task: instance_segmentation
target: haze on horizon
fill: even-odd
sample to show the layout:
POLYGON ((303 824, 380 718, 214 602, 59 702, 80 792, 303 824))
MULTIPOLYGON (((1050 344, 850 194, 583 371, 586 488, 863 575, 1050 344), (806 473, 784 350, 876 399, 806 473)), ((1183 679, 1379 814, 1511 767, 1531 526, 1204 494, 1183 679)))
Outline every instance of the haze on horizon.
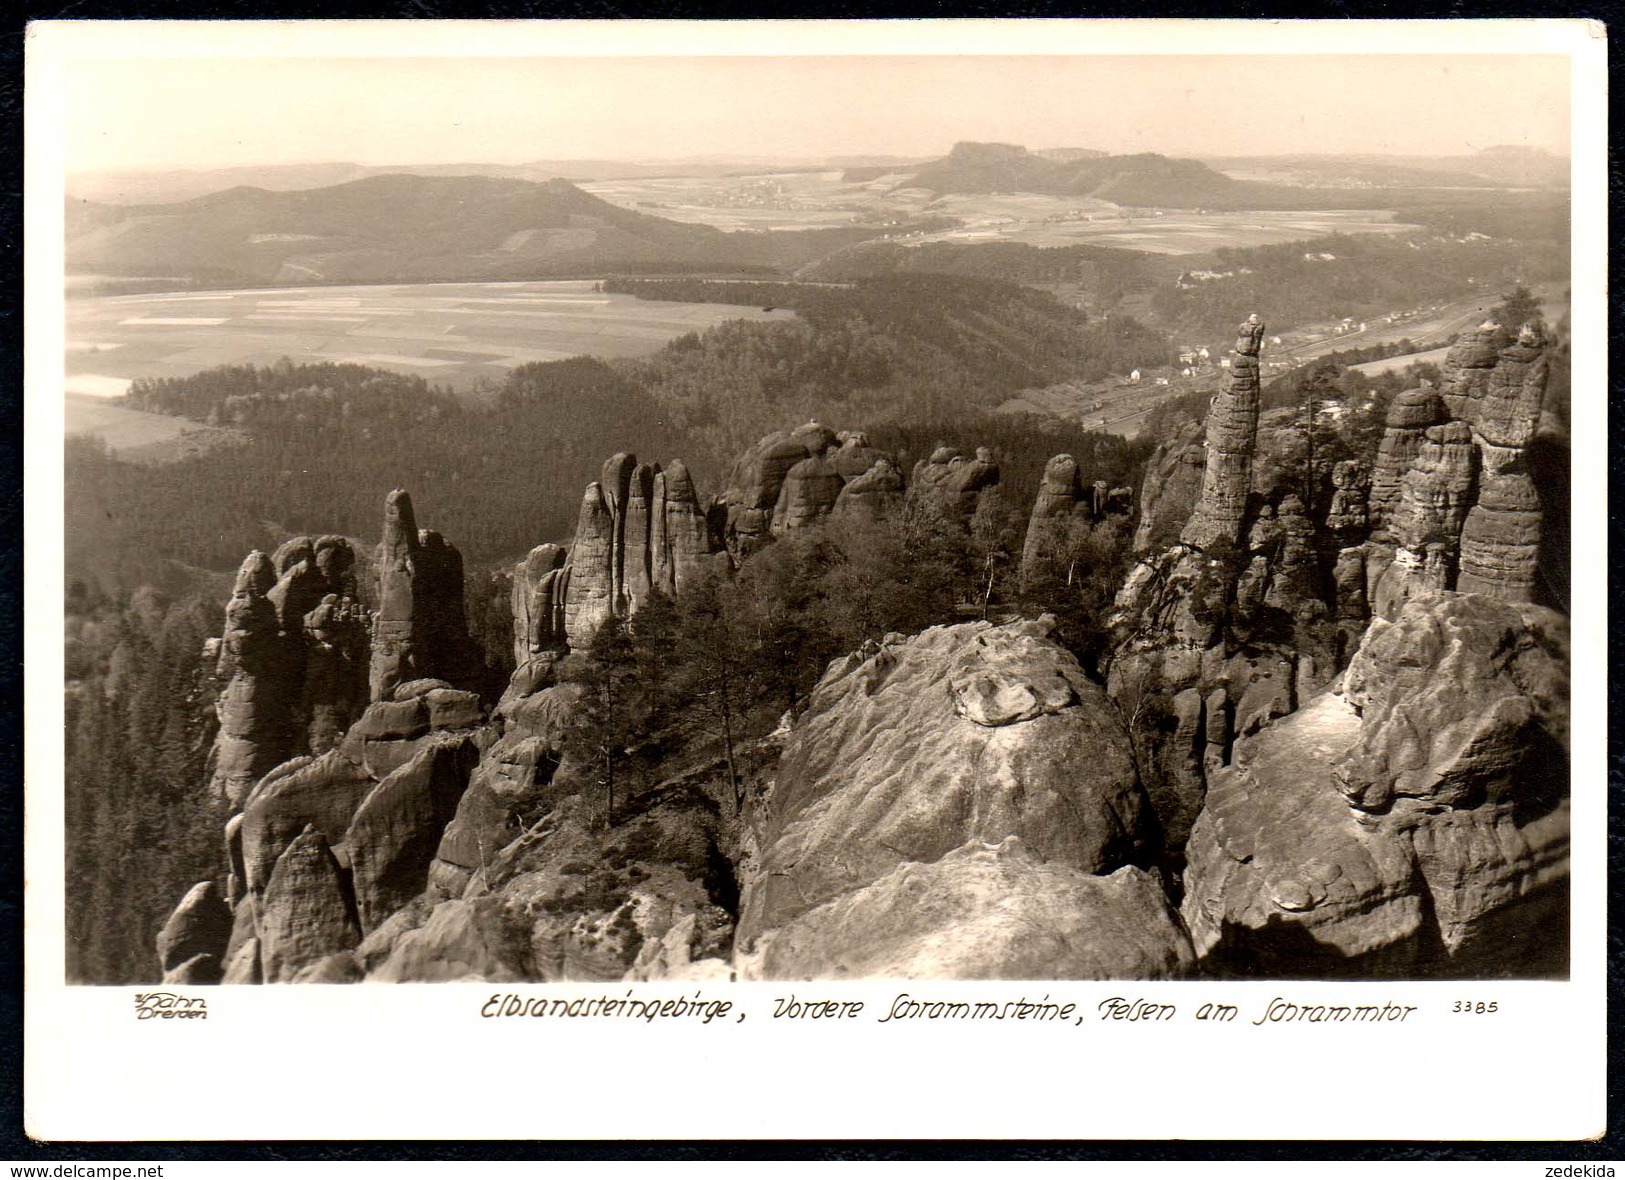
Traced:
POLYGON ((71 173, 205 169, 246 165, 339 162, 384 166, 583 159, 670 160, 694 157, 801 159, 864 155, 939 156, 960 140, 998 140, 1035 148, 1073 147, 1197 157, 1306 154, 1467 155, 1491 146, 1521 145, 1566 155, 1570 138, 1569 59, 1559 56, 951 56, 443 58, 130 58, 74 63, 63 130, 71 173))

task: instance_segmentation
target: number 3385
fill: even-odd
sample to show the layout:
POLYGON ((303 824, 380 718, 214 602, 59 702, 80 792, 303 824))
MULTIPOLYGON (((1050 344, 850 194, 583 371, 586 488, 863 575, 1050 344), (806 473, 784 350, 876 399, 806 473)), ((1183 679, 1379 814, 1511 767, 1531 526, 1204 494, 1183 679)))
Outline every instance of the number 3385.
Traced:
POLYGON ((1498 1003, 1494 1001, 1465 1001, 1459 1000, 1455 1001, 1451 1012, 1456 1013, 1487 1014, 1494 1013, 1498 1010, 1498 1003))

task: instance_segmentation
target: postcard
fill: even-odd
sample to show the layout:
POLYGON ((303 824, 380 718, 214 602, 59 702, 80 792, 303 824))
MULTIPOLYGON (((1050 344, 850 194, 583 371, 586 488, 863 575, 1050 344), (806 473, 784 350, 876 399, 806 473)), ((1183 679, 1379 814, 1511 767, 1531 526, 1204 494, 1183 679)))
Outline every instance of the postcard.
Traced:
POLYGON ((1592 21, 943 21, 37 22, 27 32, 27 1130, 40 1139, 1591 1139, 1605 1124, 1605 31, 1592 21))

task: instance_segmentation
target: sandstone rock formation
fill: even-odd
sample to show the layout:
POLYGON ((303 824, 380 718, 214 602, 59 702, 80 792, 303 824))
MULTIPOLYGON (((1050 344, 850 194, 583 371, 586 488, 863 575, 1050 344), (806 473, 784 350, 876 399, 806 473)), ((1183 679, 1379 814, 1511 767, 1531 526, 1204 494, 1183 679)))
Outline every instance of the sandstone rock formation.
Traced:
POLYGON ((725 516, 724 539, 728 551, 739 561, 761 547, 772 536, 813 524, 832 514, 849 485, 858 484, 846 501, 859 510, 880 511, 889 508, 902 493, 894 458, 873 447, 861 432, 835 433, 816 421, 789 432, 780 431, 765 437, 736 461, 719 503, 725 516))
MULTIPOLYGON (((1243 735, 1293 711, 1333 679, 1363 629, 1373 587, 1367 579, 1368 531, 1377 505, 1375 479, 1362 458, 1310 465, 1304 413, 1294 406, 1258 414, 1258 346, 1263 327, 1255 316, 1242 326, 1228 382, 1209 410, 1207 451, 1198 456, 1190 432, 1179 435, 1151 461, 1136 544, 1143 557, 1121 587, 1109 623, 1114 641, 1107 666, 1109 692, 1127 716, 1150 794, 1173 850, 1177 851, 1202 805, 1207 777, 1229 760, 1229 734, 1243 735), (1199 470, 1203 487, 1178 542, 1163 550, 1147 547, 1154 537, 1165 537, 1199 470), (1324 518, 1316 519, 1305 505, 1327 476, 1332 487, 1324 518)), ((1397 439, 1384 443, 1397 456, 1397 439)))
POLYGON ((343 889, 339 864, 323 834, 308 825, 278 856, 263 897, 256 903, 256 922, 261 968, 265 982, 290 982, 303 967, 314 964, 335 953, 352 948, 359 940, 359 931, 343 889))
POLYGON ((1481 453, 1485 465, 1480 476, 1476 502, 1465 518, 1460 539, 1459 566, 1456 588, 1465 593, 1482 593, 1510 602, 1530 602, 1536 599, 1543 512, 1540 498, 1518 450, 1483 445, 1481 453))
POLYGON ((241 565, 226 611, 225 632, 220 645, 217 674, 227 682, 217 705, 220 726, 213 754, 212 794, 236 804, 260 776, 288 756, 289 669, 274 610, 266 595, 275 583, 275 571, 268 556, 254 550, 241 565))
POLYGON ((237 806, 260 775, 295 753, 329 749, 366 704, 367 632, 365 611, 356 595, 355 552, 343 537, 293 538, 269 558, 257 551, 245 558, 227 606, 225 631, 217 647, 215 675, 226 683, 215 708, 221 724, 212 755, 211 792, 237 806))
POLYGON ((1205 463, 1197 464, 1188 439, 1174 439, 1149 464, 1136 548, 1145 555, 1122 587, 1113 617, 1109 683, 1114 700, 1147 716, 1146 738, 1135 727, 1150 790, 1175 848, 1201 801, 1206 768, 1224 764, 1198 751, 1198 710, 1219 690, 1236 719, 1288 714, 1330 682, 1353 651, 1369 617, 1395 619, 1410 599, 1453 588, 1520 602, 1536 597, 1542 512, 1523 452, 1537 427, 1546 373, 1541 333, 1529 327, 1510 345, 1494 323, 1464 335, 1451 349, 1438 392, 1425 383, 1394 398, 1376 455, 1340 459, 1306 480, 1302 412, 1292 408, 1257 414, 1256 322, 1242 328, 1227 387, 1210 407, 1205 463), (1172 503, 1200 466, 1203 488, 1178 545, 1158 553, 1149 539, 1167 533, 1172 503), (1319 521, 1304 507, 1328 474, 1332 494, 1319 521))
POLYGON ((831 665, 790 738, 762 821, 760 862, 744 887, 739 934, 742 971, 757 977, 808 978, 887 973, 973 978, 1179 973, 1188 953, 1155 878, 1136 866, 1149 858, 1155 830, 1119 723, 1098 689, 1038 622, 996 626, 981 623, 931 629, 831 665), (1099 937, 1101 931, 1134 926, 1141 934, 1126 943, 1099 937), (1036 939, 1026 950, 1014 950, 1018 928, 1036 939))
POLYGON ((1171 438, 1159 444, 1146 463, 1139 501, 1139 518, 1133 541, 1133 552, 1142 554, 1161 549, 1177 541, 1179 532, 1190 516, 1201 493, 1207 456, 1203 441, 1203 422, 1190 421, 1182 424, 1171 438))
POLYGON ((1185 544, 1206 550, 1222 540, 1234 544, 1239 538, 1246 516, 1251 484, 1251 466, 1256 443, 1259 408, 1259 355, 1266 325, 1254 314, 1239 328, 1226 387, 1215 397, 1207 419, 1207 456, 1201 497, 1181 536, 1185 544))
POLYGON ((1500 326, 1488 322, 1453 345, 1444 367, 1443 400, 1453 418, 1444 424, 1422 427, 1420 441, 1413 437, 1424 414, 1422 406, 1396 406, 1382 445, 1389 469, 1414 446, 1414 458, 1399 479, 1397 500, 1383 506, 1381 527, 1366 556, 1372 611, 1389 620, 1415 595, 1444 588, 1487 594, 1509 602, 1533 601, 1537 591, 1543 514, 1537 489, 1528 474, 1525 451, 1538 430, 1548 368, 1540 328, 1526 324, 1512 343, 1504 345, 1500 326), (1404 414, 1408 424, 1397 428, 1394 417, 1404 414))
POLYGON ((859 516, 874 520, 889 512, 903 502, 905 490, 901 474, 890 458, 882 457, 875 460, 872 466, 863 473, 853 477, 842 487, 834 508, 836 514, 859 516))
POLYGON ((524 560, 514 567, 511 596, 514 657, 516 666, 523 664, 537 654, 562 647, 566 641, 564 629, 565 587, 566 580, 562 574, 567 551, 558 545, 549 543, 534 547, 524 560))
POLYGON ((186 894, 157 937, 157 952, 164 983, 216 983, 220 981, 232 928, 232 913, 216 884, 212 881, 197 884, 186 894))
POLYGON ((599 482, 588 484, 584 493, 573 543, 570 548, 570 561, 565 613, 565 636, 572 648, 585 649, 599 629, 614 613, 615 573, 615 512, 612 498, 607 500, 599 482))
MULTIPOLYGON (((484 715, 475 696, 435 680, 419 680, 395 687, 394 699, 372 704, 336 747, 320 755, 294 758, 263 776, 226 828, 229 911, 219 953, 228 982, 285 982, 354 947, 363 935, 426 888, 436 849, 455 813, 481 748, 484 715)), ((324 981, 341 982, 350 972, 329 962, 316 974, 324 981)))
POLYGON ((398 488, 386 498, 383 532, 376 554, 377 596, 371 647, 370 698, 374 701, 387 700, 396 685, 423 677, 439 676, 461 682, 473 672, 474 658, 467 635, 463 601, 463 567, 461 554, 437 532, 418 529, 411 496, 398 488))
POLYGON ((815 524, 831 512, 845 482, 838 469, 820 454, 802 460, 789 468, 777 499, 770 529, 774 535, 815 524))
POLYGON ((652 563, 655 587, 668 596, 680 595, 699 573, 704 559, 716 551, 705 509, 702 505, 688 469, 679 461, 674 461, 656 478, 658 486, 663 477, 663 495, 657 495, 656 519, 661 523, 652 563))
POLYGON ((1132 506, 1132 489, 1110 488, 1103 480, 1084 485, 1076 460, 1069 454, 1053 456, 1046 465, 1026 532, 1020 568, 1021 584, 1029 591, 1050 575, 1069 577, 1071 570, 1063 574, 1051 568, 1060 556, 1072 551, 1078 533, 1087 533, 1105 514, 1126 512, 1132 506))
POLYGON ((1477 419, 1477 410, 1488 389, 1502 343, 1502 326, 1493 321, 1486 321, 1475 329, 1462 333, 1450 350, 1442 367, 1442 395, 1449 418, 1469 422, 1477 419))
POLYGON ((1184 914, 1199 954, 1219 971, 1289 975, 1535 974, 1565 970, 1566 942, 1551 935, 1556 924, 1566 928, 1568 631, 1561 617, 1544 608, 1499 603, 1481 596, 1435 593, 1410 600, 1394 623, 1376 620, 1349 669, 1344 693, 1328 692, 1238 746, 1233 764, 1212 776, 1206 805, 1189 839, 1184 914))
MULTIPOLYGON (((620 454, 605 463, 602 480, 587 486, 568 563, 544 590, 561 625, 544 646, 530 645, 526 655, 564 645, 584 651, 600 627, 611 617, 628 618, 656 591, 672 597, 696 577, 706 558, 717 550, 708 516, 686 467, 676 460, 665 469, 637 462, 635 455, 620 454)), ((519 592, 515 590, 515 628, 537 616, 534 611, 521 612, 519 592)))
POLYGON ((1377 536, 1384 536, 1389 518, 1400 505, 1402 479, 1421 451, 1427 429, 1439 423, 1443 413, 1442 401, 1425 378, 1419 387, 1399 393, 1389 406, 1384 433, 1373 465, 1369 498, 1369 516, 1377 536))
POLYGON ((418 533, 411 497, 404 489, 395 489, 386 499, 384 523, 375 563, 378 581, 378 602, 372 637, 370 699, 385 700, 398 682, 414 679, 419 672, 416 645, 423 640, 414 590, 418 533))
MULTIPOLYGON (((1117 598, 1103 691, 1049 635, 1052 621, 965 624, 888 638, 832 663, 809 702, 769 737, 720 752, 704 740, 616 790, 612 816, 596 762, 573 763, 570 732, 583 692, 574 671, 599 627, 791 533, 835 514, 878 517, 903 504, 967 524, 1000 475, 990 453, 937 449, 905 483, 891 455, 816 423, 766 437, 739 459, 717 501, 702 499, 687 468, 615 454, 586 489, 571 546, 540 544, 513 569, 514 674, 494 710, 472 693, 459 553, 416 519, 405 492, 390 494, 373 584, 342 537, 299 538, 243 564, 217 648, 222 728, 211 781, 232 804, 220 877, 190 891, 158 940, 166 982, 809 978, 1166 978, 1195 970, 1377 973, 1547 970, 1547 950, 1506 946, 1521 921, 1560 914, 1566 873, 1566 636, 1557 615, 1516 602, 1533 597, 1542 518, 1525 456, 1546 377, 1539 334, 1472 333, 1452 352, 1442 395, 1423 388, 1397 398, 1378 454, 1309 464, 1299 410, 1258 411, 1260 320, 1245 323, 1202 448, 1188 430, 1153 456, 1141 498, 1140 559, 1117 598), (1325 692, 1357 645, 1343 695, 1325 692), (1166 892, 1185 870, 1183 918, 1166 892)), ((1047 465, 1022 550, 1022 580, 1035 582, 1133 492, 1085 480, 1069 455, 1047 465)))
MULTIPOLYGON (((277 983, 305 976, 333 982, 359 975, 341 959, 365 930, 423 887, 437 845, 478 756, 474 741, 486 717, 477 695, 453 684, 468 679, 475 658, 463 614, 461 556, 435 532, 417 529, 410 497, 398 490, 387 499, 384 537, 378 549, 377 610, 369 621, 358 595, 354 546, 339 537, 293 538, 269 558, 257 551, 246 559, 236 581, 217 655, 217 674, 228 681, 216 707, 222 722, 211 771, 211 788, 235 809, 226 827, 222 882, 203 882, 184 899, 160 942, 164 970, 178 969, 180 951, 198 942, 189 932, 207 926, 217 947, 185 956, 189 980, 277 983), (369 688, 382 694, 369 706, 369 688)), ((556 573, 557 557, 544 555, 535 564, 556 573)))
POLYGON ((911 503, 929 505, 936 510, 953 517, 967 519, 975 510, 979 493, 998 485, 1001 471, 988 448, 978 447, 973 457, 968 458, 950 447, 938 447, 928 458, 915 464, 906 494, 911 503))
POLYGON ((1332 470, 1333 494, 1327 513, 1325 524, 1328 529, 1342 535, 1363 534, 1369 524, 1368 500, 1371 483, 1371 467, 1363 458, 1338 461, 1332 470))
POLYGON ((727 489, 713 506, 701 500, 686 465, 674 460, 664 470, 624 453, 613 456, 584 494, 574 538, 567 554, 556 545, 540 545, 515 570, 512 603, 517 665, 546 650, 585 650, 607 619, 631 617, 653 592, 676 597, 723 551, 740 561, 777 535, 818 523, 836 510, 877 516, 901 501, 904 489, 894 461, 857 432, 837 433, 811 421, 793 431, 770 434, 745 453, 734 466, 727 489))

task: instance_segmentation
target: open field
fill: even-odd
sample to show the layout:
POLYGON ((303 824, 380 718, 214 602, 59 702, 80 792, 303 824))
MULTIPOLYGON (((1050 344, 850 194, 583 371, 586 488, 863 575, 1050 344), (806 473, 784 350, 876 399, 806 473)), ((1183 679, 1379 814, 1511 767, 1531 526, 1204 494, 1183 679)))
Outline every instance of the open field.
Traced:
POLYGON ((242 434, 234 430, 205 426, 187 419, 126 408, 97 396, 69 392, 65 398, 65 434, 87 434, 99 436, 122 458, 135 461, 158 462, 179 458, 189 453, 242 439, 242 434))
POLYGON ((93 396, 118 396, 133 378, 183 376, 226 363, 270 364, 284 356, 300 362, 348 362, 419 375, 440 384, 467 390, 480 377, 497 378, 516 365, 586 354, 609 357, 651 354, 673 338, 730 319, 784 319, 794 313, 724 305, 642 301, 630 296, 595 292, 591 281, 572 281, 324 287, 70 298, 67 304, 67 390, 93 396))
POLYGON ((1417 229, 1383 210, 1196 212, 1185 210, 1129 210, 1103 199, 1023 193, 948 194, 938 198, 924 189, 896 187, 906 177, 900 172, 864 182, 844 182, 839 171, 723 177, 641 178, 584 183, 579 187, 611 203, 674 220, 709 225, 726 230, 806 229, 924 216, 949 216, 965 223, 956 229, 895 239, 909 244, 929 242, 1017 242, 1037 246, 1095 245, 1170 254, 1202 253, 1224 246, 1245 247, 1279 243, 1339 233, 1406 233, 1417 229))
POLYGON ((1395 221, 1387 211, 1341 210, 1302 212, 1245 211, 1241 212, 1131 211, 1099 201, 1022 195, 1021 200, 1033 202, 1032 212, 1024 217, 1009 209, 1010 195, 968 196, 937 203, 930 210, 964 218, 965 227, 920 236, 909 241, 975 242, 982 241, 1016 242, 1036 246, 1095 245, 1174 255, 1204 253, 1222 247, 1254 247, 1336 234, 1407 233, 1419 227, 1395 221), (1083 206, 1098 206, 1092 211, 1082 211, 1083 206))
POLYGON ((746 176, 637 178, 584 182, 577 187, 612 204, 675 221, 713 226, 725 230, 793 230, 851 226, 867 215, 916 212, 930 194, 916 193, 913 199, 895 198, 886 194, 887 182, 844 183, 838 170, 818 172, 766 173, 746 176))
POLYGON ((1428 350, 1350 366, 1350 370, 1369 376, 1374 376, 1391 371, 1397 371, 1418 363, 1441 364, 1449 351, 1449 346, 1428 350))

